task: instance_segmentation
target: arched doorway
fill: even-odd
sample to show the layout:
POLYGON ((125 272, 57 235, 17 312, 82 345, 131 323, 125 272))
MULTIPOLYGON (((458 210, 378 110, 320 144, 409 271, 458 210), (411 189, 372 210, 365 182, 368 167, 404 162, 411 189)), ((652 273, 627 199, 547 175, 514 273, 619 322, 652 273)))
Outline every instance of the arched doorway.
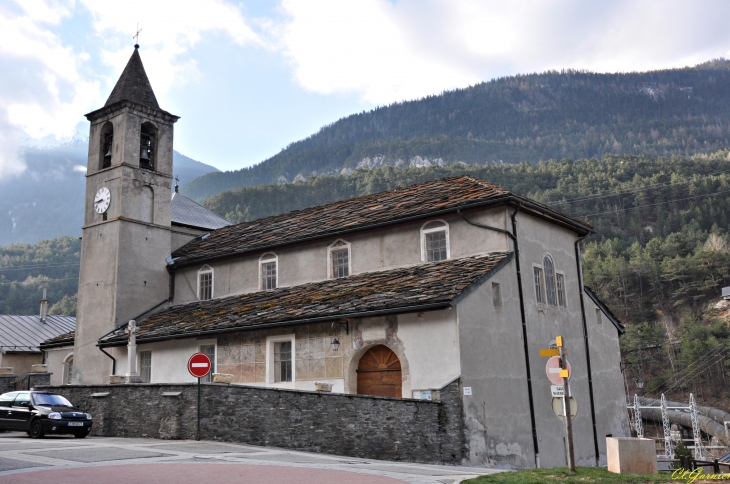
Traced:
POLYGON ((381 396, 401 398, 402 394, 402 378, 401 365, 399 360, 395 353, 385 346, 379 345, 373 347, 364 354, 359 362, 357 372, 357 393, 363 395, 381 396))

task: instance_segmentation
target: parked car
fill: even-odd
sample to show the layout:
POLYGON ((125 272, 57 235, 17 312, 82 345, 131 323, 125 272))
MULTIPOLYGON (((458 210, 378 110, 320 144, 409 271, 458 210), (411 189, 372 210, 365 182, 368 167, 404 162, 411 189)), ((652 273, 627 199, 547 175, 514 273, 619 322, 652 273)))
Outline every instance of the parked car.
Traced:
POLYGON ((47 434, 72 434, 78 438, 84 438, 90 433, 92 426, 92 416, 76 408, 64 397, 54 393, 31 391, 16 391, 0 395, 0 430, 7 430, 24 431, 32 438, 40 438, 47 434))

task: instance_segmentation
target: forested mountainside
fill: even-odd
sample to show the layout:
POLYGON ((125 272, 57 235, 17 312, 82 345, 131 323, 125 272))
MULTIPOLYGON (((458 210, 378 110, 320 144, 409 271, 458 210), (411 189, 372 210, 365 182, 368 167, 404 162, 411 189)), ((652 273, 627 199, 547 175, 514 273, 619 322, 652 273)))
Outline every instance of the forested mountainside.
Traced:
POLYGON ((690 156, 700 153, 708 154, 730 146, 730 60, 717 60, 690 68, 634 73, 604 74, 570 70, 507 77, 413 101, 398 103, 349 116, 322 128, 314 135, 289 145, 278 154, 253 167, 225 173, 212 173, 195 180, 184 188, 184 194, 198 200, 238 187, 302 180, 314 174, 337 174, 355 169, 385 166, 427 166, 458 162, 472 164, 532 162, 553 159, 601 158, 606 154, 650 154, 662 156, 690 156))
MULTIPOLYGON (((16 177, 8 177, 0 181, 0 245, 15 243, 30 242, 66 235, 80 235, 83 222, 84 201, 86 186, 85 176, 87 163, 88 143, 84 140, 50 148, 25 148, 22 158, 28 167, 24 173, 16 177)), ((174 151, 174 161, 175 173, 183 184, 197 177, 218 170, 174 151)))

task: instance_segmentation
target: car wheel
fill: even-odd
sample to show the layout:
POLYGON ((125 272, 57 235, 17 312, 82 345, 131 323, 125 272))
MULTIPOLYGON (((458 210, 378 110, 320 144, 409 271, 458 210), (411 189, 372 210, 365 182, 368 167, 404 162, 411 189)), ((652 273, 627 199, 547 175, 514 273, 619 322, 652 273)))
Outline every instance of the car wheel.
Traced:
POLYGON ((86 438, 88 434, 84 433, 85 434, 74 434, 74 437, 77 438, 86 438))
POLYGON ((31 422, 29 431, 28 433, 29 437, 33 439, 42 438, 44 434, 42 425, 41 420, 37 418, 31 422))

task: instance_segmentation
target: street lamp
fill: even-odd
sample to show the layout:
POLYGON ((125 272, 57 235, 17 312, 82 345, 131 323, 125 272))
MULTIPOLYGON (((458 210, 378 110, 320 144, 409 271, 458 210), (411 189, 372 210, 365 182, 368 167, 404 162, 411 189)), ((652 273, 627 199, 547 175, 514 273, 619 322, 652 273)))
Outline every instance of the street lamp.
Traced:
POLYGON ((349 323, 346 321, 336 321, 332 323, 332 328, 333 336, 331 342, 331 347, 334 352, 338 351, 340 346, 340 342, 336 334, 337 331, 336 326, 339 326, 340 330, 343 326, 347 335, 349 332, 349 323))
POLYGON ((643 380, 640 375, 635 381, 636 388, 640 391, 642 390, 645 384, 644 380, 643 380))
POLYGON ((332 350, 334 351, 338 351, 340 344, 340 343, 337 337, 335 336, 333 336, 331 343, 332 350))

